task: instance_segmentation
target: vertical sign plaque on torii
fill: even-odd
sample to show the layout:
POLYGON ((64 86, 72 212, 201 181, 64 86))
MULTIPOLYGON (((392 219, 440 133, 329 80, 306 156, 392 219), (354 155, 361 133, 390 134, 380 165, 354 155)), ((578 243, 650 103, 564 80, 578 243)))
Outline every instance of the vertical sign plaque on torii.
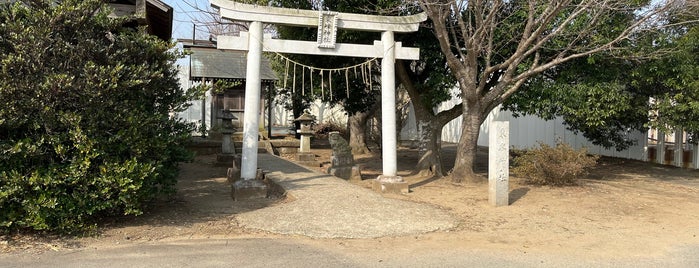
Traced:
POLYGON ((395 103, 395 59, 419 60, 419 48, 402 47, 401 43, 394 40, 394 32, 414 32, 418 30, 419 23, 426 20, 427 16, 423 13, 407 16, 378 16, 324 11, 302 10, 252 5, 226 0, 211 0, 211 5, 219 9, 220 17, 231 20, 251 22, 248 32, 241 32, 239 36, 218 36, 217 49, 243 50, 248 52, 246 82, 245 107, 243 123, 243 151, 241 165, 241 179, 233 188, 255 187, 254 182, 256 177, 258 136, 260 82, 259 71, 262 51, 282 53, 377 58, 381 58, 382 150, 383 172, 374 183, 374 188, 381 191, 408 192, 408 185, 397 173, 397 145, 395 103), (307 27, 318 27, 318 42, 274 39, 269 36, 264 36, 262 32, 262 23, 307 27), (360 31, 381 32, 381 40, 371 45, 335 43, 337 28, 360 31))
POLYGON ((317 39, 319 49, 320 48, 335 48, 336 39, 337 31, 337 12, 325 11, 319 13, 319 19, 317 39))

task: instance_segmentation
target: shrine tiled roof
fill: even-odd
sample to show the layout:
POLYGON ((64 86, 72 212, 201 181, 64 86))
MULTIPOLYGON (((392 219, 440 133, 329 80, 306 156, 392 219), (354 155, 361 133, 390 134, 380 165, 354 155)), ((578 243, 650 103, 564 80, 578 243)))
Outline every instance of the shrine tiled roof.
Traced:
MULTIPOLYGON (((190 80, 199 81, 203 78, 212 79, 246 80, 246 53, 243 51, 221 50, 209 47, 189 47, 191 53, 190 80)), ((269 60, 263 56, 261 64, 260 77, 263 82, 268 82, 277 80, 276 74, 272 69, 269 60)))

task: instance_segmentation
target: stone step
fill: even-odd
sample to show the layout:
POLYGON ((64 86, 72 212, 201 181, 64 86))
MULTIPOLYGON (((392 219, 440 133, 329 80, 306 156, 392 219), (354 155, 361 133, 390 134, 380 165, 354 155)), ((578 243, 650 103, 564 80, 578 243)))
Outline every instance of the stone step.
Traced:
MULTIPOLYGON (((234 145, 236 153, 238 154, 242 154, 242 149, 243 145, 242 141, 234 141, 234 145)), ((264 141, 259 141, 258 144, 258 153, 268 153, 266 147, 264 146, 266 146, 264 141)))
MULTIPOLYGON (((298 152, 299 144, 299 140, 288 140, 273 140, 269 141, 272 145, 276 153, 283 154, 294 154, 298 152)), ((267 153, 266 147, 267 141, 258 141, 258 152, 263 153, 267 153)), ((237 153, 242 153, 242 145, 243 147, 242 141, 234 141, 234 145, 237 153)))

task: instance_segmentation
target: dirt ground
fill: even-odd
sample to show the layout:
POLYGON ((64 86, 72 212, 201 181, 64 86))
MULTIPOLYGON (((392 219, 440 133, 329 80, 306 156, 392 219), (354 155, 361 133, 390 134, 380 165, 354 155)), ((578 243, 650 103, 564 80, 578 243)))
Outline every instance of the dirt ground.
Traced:
MULTIPOLYGON (((390 250, 397 246, 409 249, 429 248, 433 250, 450 249, 505 250, 523 253, 532 252, 560 254, 571 256, 624 257, 630 258, 665 254, 679 247, 699 246, 699 172, 641 162, 609 158, 602 158, 596 168, 577 186, 559 188, 525 185, 517 178, 511 178, 510 206, 494 208, 487 203, 487 184, 454 184, 444 180, 431 180, 410 175, 417 160, 416 150, 401 147, 398 152, 399 174, 411 184, 411 193, 404 195, 386 195, 388 197, 432 204, 449 211, 459 219, 459 226, 453 230, 413 236, 375 239, 320 239, 296 238, 308 243, 329 244, 356 251, 390 250)), ((236 214, 284 202, 294 202, 283 198, 233 202, 229 196, 230 190, 225 177, 225 168, 213 166, 215 156, 199 156, 193 163, 183 163, 178 187, 179 191, 173 199, 158 202, 142 216, 109 219, 101 225, 97 236, 81 238, 64 238, 36 235, 17 235, 0 237, 0 252, 37 252, 88 247, 107 247, 120 244, 210 238, 240 238, 281 237, 277 235, 241 229, 236 222, 236 214)), ((354 156, 362 168, 363 180, 358 185, 369 188, 371 180, 381 173, 381 160, 378 153, 354 156)), ((313 150, 321 163, 329 164, 330 150, 328 144, 314 144, 313 150)), ((444 145, 443 154, 447 171, 453 162, 455 145, 444 145)), ((480 152, 479 171, 485 173, 487 158, 484 152, 480 152)), ((313 167, 321 172, 322 167, 313 167)))

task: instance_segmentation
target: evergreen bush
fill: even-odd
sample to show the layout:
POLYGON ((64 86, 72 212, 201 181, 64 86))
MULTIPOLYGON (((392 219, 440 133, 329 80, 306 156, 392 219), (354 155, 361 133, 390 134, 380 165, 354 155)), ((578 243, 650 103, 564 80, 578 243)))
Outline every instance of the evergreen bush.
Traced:
POLYGON ((97 218, 107 215, 140 214, 147 203, 160 195, 173 193, 177 174, 177 163, 192 156, 183 148, 193 127, 169 116, 173 112, 183 109, 192 96, 191 92, 180 89, 174 64, 180 55, 173 50, 173 45, 146 34, 144 29, 124 28, 124 20, 109 18, 109 8, 100 0, 31 0, 0 4, 0 99, 2 103, 0 114, 0 230, 9 231, 19 229, 45 230, 66 233, 82 232, 94 228, 97 218))

